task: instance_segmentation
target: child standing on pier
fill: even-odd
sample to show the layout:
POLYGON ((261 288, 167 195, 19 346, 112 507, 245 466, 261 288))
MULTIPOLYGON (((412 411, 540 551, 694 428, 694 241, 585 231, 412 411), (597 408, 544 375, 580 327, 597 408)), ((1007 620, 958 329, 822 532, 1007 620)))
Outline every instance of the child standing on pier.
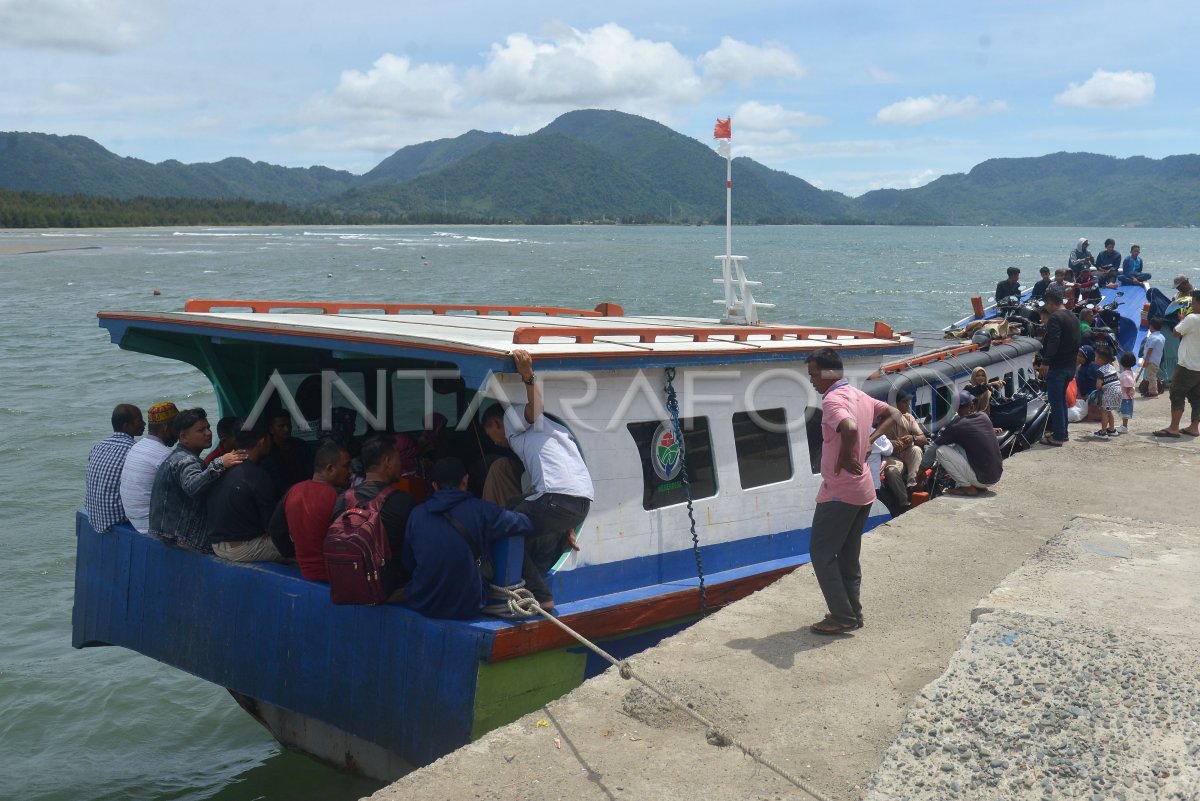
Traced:
POLYGON ((1126 351, 1121 354, 1119 362, 1121 366, 1119 374, 1120 394, 1120 411, 1122 418, 1122 426, 1117 429, 1118 433, 1128 433, 1130 421, 1133 417, 1133 405, 1136 389, 1136 381, 1133 370, 1138 360, 1132 351, 1126 351))
POLYGON ((1121 393, 1120 381, 1112 350, 1106 346, 1098 346, 1095 350, 1095 360, 1098 367, 1095 388, 1100 394, 1100 404, 1102 408, 1102 428, 1094 435, 1098 438, 1106 440, 1119 434, 1115 426, 1114 413, 1120 409, 1121 393))

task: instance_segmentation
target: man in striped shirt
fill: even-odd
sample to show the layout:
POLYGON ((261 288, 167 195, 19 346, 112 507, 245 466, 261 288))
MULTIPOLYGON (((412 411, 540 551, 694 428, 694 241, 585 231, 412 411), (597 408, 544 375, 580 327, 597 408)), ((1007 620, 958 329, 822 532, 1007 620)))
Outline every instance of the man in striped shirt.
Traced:
POLYGON ((134 443, 134 437, 142 435, 146 428, 140 408, 131 404, 120 404, 113 408, 111 417, 112 435, 96 444, 90 451, 87 464, 85 508, 91 527, 99 533, 106 533, 114 525, 127 520, 119 492, 120 478, 127 454, 134 443))

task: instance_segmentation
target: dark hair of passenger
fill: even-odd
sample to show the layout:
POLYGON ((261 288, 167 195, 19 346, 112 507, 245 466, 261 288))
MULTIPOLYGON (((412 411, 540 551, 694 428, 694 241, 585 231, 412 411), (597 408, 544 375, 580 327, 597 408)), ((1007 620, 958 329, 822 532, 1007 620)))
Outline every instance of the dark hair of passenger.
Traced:
POLYGON ((1200 302, 1200 289, 1193 289, 1192 295, 1193 303, 1200 302))
POLYGON ((1148 324, 1151 330, 1160 330, 1165 322, 1163 318, 1159 316, 1157 316, 1150 319, 1148 324))
POLYGON ((1042 266, 1039 271, 1039 273, 1045 275, 1049 275, 1051 271, 1050 270, 1047 266, 1042 266))
POLYGON ((290 422, 291 414, 286 408, 276 408, 269 413, 266 417, 268 423, 272 422, 282 417, 288 417, 290 422))
POLYGON ((265 422, 260 418, 251 426, 247 427, 235 418, 236 428, 234 434, 236 449, 247 450, 253 447, 269 433, 265 422))
POLYGON ((440 458, 435 464, 432 473, 432 480, 441 489, 454 488, 460 484, 467 471, 461 459, 452 456, 440 458))
POLYGON ((117 433, 134 421, 140 414, 139 410, 135 405, 122 403, 115 406, 112 412, 111 419, 112 430, 117 433))
POLYGON ((341 457, 347 450, 342 444, 332 439, 325 439, 318 447, 314 456, 314 471, 320 471, 337 463, 341 457))
POLYGON ((207 412, 202 408, 198 407, 196 408, 182 410, 177 414, 173 420, 174 429, 177 434, 187 430, 203 420, 207 420, 207 412))
POLYGON ((364 469, 369 470, 377 466, 391 453, 395 451, 395 443, 392 435, 376 435, 367 439, 363 444, 361 452, 361 457, 364 469))
POLYGON ((234 415, 230 415, 221 418, 218 422, 215 430, 218 438, 224 438, 234 434, 237 429, 241 427, 242 419, 234 415))
POLYGON ((832 348, 826 347, 816 351, 810 356, 810 360, 824 371, 835 372, 839 374, 843 371, 843 363, 840 354, 832 348))
POLYGON ((906 391, 899 391, 896 395, 895 401, 898 405, 898 403, 907 402, 911 402, 911 394, 906 391))
POLYGON ((1135 366, 1137 361, 1136 355, 1130 351, 1124 351, 1120 357, 1120 365, 1125 368, 1131 368, 1135 366))
POLYGON ((1058 305, 1063 305, 1063 296, 1061 292, 1053 288, 1049 288, 1045 293, 1043 297, 1043 301, 1048 304, 1051 303, 1058 305))
POLYGON ((1095 357, 1096 361, 1102 361, 1107 362, 1112 361, 1114 355, 1112 350, 1110 347, 1103 345, 1097 345, 1095 348, 1095 357))
POLYGON ((1007 274, 1010 278, 1020 274, 1020 268, 1014 266, 1007 268, 1007 274))
POLYGON ((1115 245, 1115 240, 1111 238, 1109 238, 1105 240, 1104 244, 1106 247, 1111 245, 1115 245))
POLYGON ((505 412, 504 406, 500 403, 495 403, 485 409, 481 418, 481 424, 486 425, 493 419, 502 419, 505 412))

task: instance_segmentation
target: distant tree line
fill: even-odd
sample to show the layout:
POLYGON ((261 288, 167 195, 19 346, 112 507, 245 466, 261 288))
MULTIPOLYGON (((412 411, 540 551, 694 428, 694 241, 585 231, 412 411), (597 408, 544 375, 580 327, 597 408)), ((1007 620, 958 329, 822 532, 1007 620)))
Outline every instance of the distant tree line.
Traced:
POLYGON ((65 195, 0 189, 0 228, 74 228, 220 225, 281 225, 294 224, 317 225, 410 224, 481 224, 498 222, 493 219, 450 213, 403 213, 399 214, 349 213, 318 206, 293 207, 283 203, 229 198, 180 198, 138 197, 126 199, 80 194, 65 195))

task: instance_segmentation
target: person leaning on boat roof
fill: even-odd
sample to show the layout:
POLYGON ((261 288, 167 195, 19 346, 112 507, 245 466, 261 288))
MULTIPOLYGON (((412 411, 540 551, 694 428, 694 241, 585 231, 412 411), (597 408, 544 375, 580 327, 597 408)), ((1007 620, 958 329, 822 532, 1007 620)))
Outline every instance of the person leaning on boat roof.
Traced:
POLYGON ((510 406, 494 405, 485 410, 482 421, 485 434, 497 445, 511 447, 524 466, 531 480, 532 492, 511 507, 528 516, 533 522, 534 532, 526 541, 523 577, 527 588, 545 609, 553 608, 553 596, 544 576, 566 549, 576 548, 575 533, 587 514, 594 499, 594 490, 588 469, 568 430, 544 415, 542 393, 534 372, 532 355, 522 349, 515 349, 512 354, 517 371, 526 388, 527 403, 510 406))
POLYGON ((275 487, 271 476, 261 465, 273 445, 266 426, 261 420, 248 427, 239 419, 234 426, 233 450, 246 453, 246 460, 228 469, 222 479, 209 489, 206 500, 209 540, 215 554, 228 561, 241 562, 271 561, 280 562, 289 561, 275 546, 267 530, 276 505, 275 487))
POLYGON ((317 581, 328 581, 323 545, 332 520, 334 507, 341 493, 349 486, 352 474, 350 453, 344 445, 334 439, 327 439, 315 451, 313 477, 291 487, 275 508, 267 529, 278 551, 285 556, 294 557, 304 578, 317 581))
POLYGON ((123 509, 130 524, 141 533, 148 533, 151 490, 158 468, 169 454, 177 439, 174 428, 174 418, 179 413, 174 403, 160 402, 150 406, 147 412, 147 433, 130 448, 122 467, 119 485, 119 492, 123 509))
POLYGON ((532 535, 533 525, 527 516, 474 497, 467 491, 468 475, 462 461, 456 457, 443 457, 436 462, 432 471, 433 493, 427 501, 414 509, 409 521, 399 560, 410 577, 404 599, 410 607, 429 617, 445 619, 469 619, 479 616, 488 596, 488 582, 481 567, 491 544, 501 538, 532 535))
POLYGON ((192 408, 178 413, 173 420, 177 443, 157 470, 151 492, 149 519, 149 533, 170 545, 206 553, 213 551, 208 539, 206 499, 208 490, 230 468, 246 460, 247 454, 241 450, 221 456, 206 467, 199 454, 212 445, 212 432, 204 408, 192 408))
POLYGON ((951 494, 974 496, 981 490, 991 489, 1001 478, 1003 471, 1003 461, 998 442, 996 429, 988 415, 975 409, 976 397, 964 389, 958 393, 958 416, 939 431, 932 446, 926 450, 923 462, 926 468, 938 462, 955 483, 955 487, 946 491, 951 494))
POLYGON ((861 576, 860 557, 861 537, 876 495, 872 479, 863 465, 875 440, 901 426, 901 415, 897 409, 873 398, 851 386, 843 376, 843 361, 836 350, 826 347, 814 352, 807 361, 808 376, 813 387, 823 395, 821 428, 822 444, 820 472, 822 477, 812 524, 810 544, 811 563, 829 611, 825 618, 809 627, 812 632, 824 635, 838 634, 861 628, 863 624, 860 596, 861 576), (878 424, 872 433, 872 425, 885 416, 878 424))
POLYGON ((88 456, 86 478, 85 508, 90 525, 97 533, 105 533, 115 525, 127 519, 120 498, 120 476, 127 456, 134 443, 134 437, 141 436, 146 428, 140 408, 132 404, 122 403, 114 407, 111 416, 112 435, 94 445, 88 456))

